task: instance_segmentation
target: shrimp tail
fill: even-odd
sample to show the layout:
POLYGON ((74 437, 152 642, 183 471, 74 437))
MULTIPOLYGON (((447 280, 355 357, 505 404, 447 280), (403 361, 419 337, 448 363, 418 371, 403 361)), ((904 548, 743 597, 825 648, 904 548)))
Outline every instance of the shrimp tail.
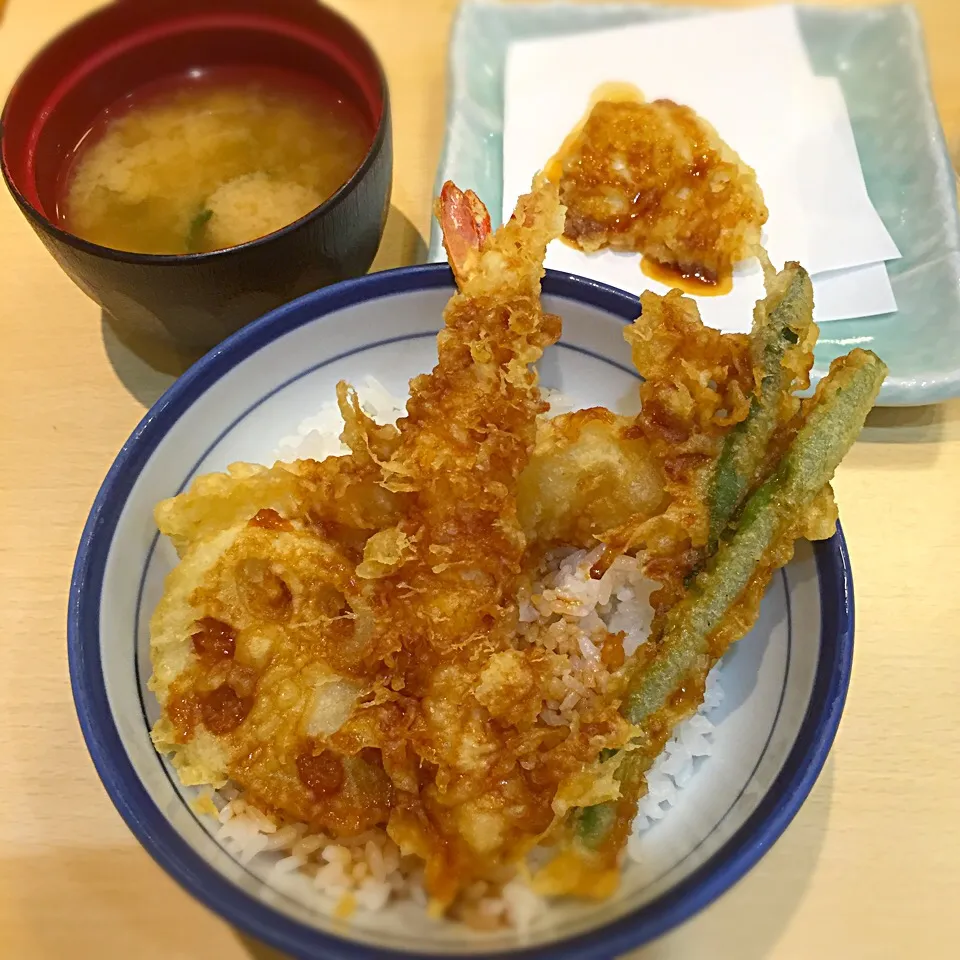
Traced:
POLYGON ((462 191, 451 181, 446 181, 435 204, 435 214, 441 226, 443 242, 451 268, 460 287, 470 271, 471 261, 480 251, 484 242, 492 230, 490 215, 485 206, 473 190, 462 191))

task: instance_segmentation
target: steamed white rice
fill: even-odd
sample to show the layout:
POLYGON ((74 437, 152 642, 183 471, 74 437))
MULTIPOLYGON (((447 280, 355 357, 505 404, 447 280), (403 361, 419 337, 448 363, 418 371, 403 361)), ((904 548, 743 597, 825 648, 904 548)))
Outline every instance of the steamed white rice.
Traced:
MULTIPOLYGON (((242 863, 262 865, 269 885, 314 909, 344 917, 357 910, 378 911, 392 900, 409 899, 426 905, 420 863, 404 857, 382 827, 345 840, 308 832, 306 823, 277 824, 238 795, 230 785, 197 805, 218 816, 217 840, 242 863)), ((593 636, 624 632, 624 653, 629 657, 649 636, 652 612, 648 600, 655 585, 643 576, 637 559, 620 556, 600 580, 593 580, 588 573, 600 551, 568 550, 551 552, 529 596, 521 597, 521 631, 526 639, 564 657, 565 666, 557 675, 553 699, 546 701, 540 716, 546 724, 562 725, 584 697, 602 696, 609 678, 593 636)), ((724 699, 717 668, 708 675, 704 701, 697 713, 679 726, 647 775, 647 793, 642 799, 626 851, 630 859, 643 860, 643 834, 665 817, 712 748, 714 726, 708 717, 724 699)), ((499 893, 478 882, 466 894, 468 920, 475 927, 507 924, 525 928, 544 904, 518 877, 499 893)), ((282 438, 274 455, 279 460, 319 459, 348 452, 338 437, 344 425, 335 402, 327 404, 315 415, 302 420, 295 434, 282 438)), ((363 410, 380 423, 394 422, 405 413, 405 406, 371 376, 356 390, 363 410)), ((574 408, 558 393, 546 391, 551 416, 574 408)))

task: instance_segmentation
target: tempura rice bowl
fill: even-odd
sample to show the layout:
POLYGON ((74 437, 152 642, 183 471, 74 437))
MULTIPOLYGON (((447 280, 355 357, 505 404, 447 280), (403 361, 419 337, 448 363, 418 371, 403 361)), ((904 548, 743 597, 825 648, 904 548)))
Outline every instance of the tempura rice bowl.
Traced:
MULTIPOLYGON (((71 591, 69 634, 71 673, 80 720, 97 768, 115 804, 146 848, 182 885, 225 918, 292 955, 346 957, 441 954, 608 957, 637 946, 693 914, 744 874, 783 830, 814 783, 838 724, 852 656, 852 587, 842 535, 814 546, 799 544, 797 557, 771 584, 754 631, 733 647, 719 666, 721 698, 708 696, 705 710, 653 772, 617 894, 603 903, 543 902, 520 884, 510 890, 511 928, 485 932, 426 917, 414 876, 399 876, 394 851, 376 835, 326 846, 288 830, 280 835, 228 791, 212 799, 217 815, 199 814, 198 790, 183 787, 150 741, 149 728, 160 712, 149 690, 149 619, 176 554, 157 534, 152 515, 154 503, 183 489, 195 476, 240 461, 269 463, 300 443, 299 455, 322 455, 323 424, 303 421, 319 415, 341 377, 361 386, 372 376, 393 397, 405 398, 407 380, 435 363, 435 335, 453 283, 446 266, 433 265, 378 274, 313 293, 256 321, 199 362, 160 399, 123 448, 98 495, 82 538, 71 591), (348 921, 337 917, 345 877, 356 902, 348 921), (301 862, 315 863, 305 876, 301 862)), ((542 382, 580 406, 602 404, 626 414, 636 409, 636 380, 621 329, 636 315, 636 298, 591 281, 549 272, 544 281, 544 307, 564 317, 563 339, 540 362, 542 382)), ((642 641, 642 585, 624 568, 608 586, 607 613, 632 620, 642 641)), ((584 557, 557 557, 553 576, 574 584, 584 557)))

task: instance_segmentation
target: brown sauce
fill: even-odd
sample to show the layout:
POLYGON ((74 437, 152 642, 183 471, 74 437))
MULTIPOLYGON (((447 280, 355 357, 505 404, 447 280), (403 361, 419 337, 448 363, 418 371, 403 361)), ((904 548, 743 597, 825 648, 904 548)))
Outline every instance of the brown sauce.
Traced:
POLYGON ((175 727, 180 735, 179 742, 184 742, 192 735, 194 727, 200 722, 199 706, 195 697, 191 695, 182 695, 171 698, 166 709, 167 714, 171 722, 175 727))
POLYGON ((566 136, 560 147, 544 166, 543 173, 550 182, 559 182, 562 175, 563 160, 582 130, 596 104, 600 102, 644 102, 644 97, 641 91, 633 84, 621 81, 608 81, 601 84, 592 92, 588 105, 581 118, 566 136))
POLYGON ((296 761, 300 781, 319 799, 339 792, 344 783, 345 775, 341 757, 327 749, 317 755, 307 752, 301 754, 296 761))
POLYGON ((708 277, 696 271, 688 273, 675 266, 661 263, 647 256, 643 256, 639 267, 646 277, 672 288, 676 288, 687 294, 699 296, 718 296, 727 294, 733 289, 732 271, 715 278, 708 277))
POLYGON ((191 635, 194 648, 198 656, 212 659, 233 658, 235 645, 235 633, 229 625, 211 617, 205 617, 196 622, 197 631, 191 635))
POLYGON ((202 720, 207 729, 216 735, 224 735, 232 732, 243 722, 253 705, 253 697, 240 697, 229 684, 224 684, 214 690, 202 695, 200 702, 200 708, 202 720))
POLYGON ((249 526, 270 530, 276 530, 288 532, 293 529, 292 524, 281 516, 276 510, 269 508, 265 508, 258 511, 256 515, 249 521, 249 526))
POLYGON ((624 634, 620 633, 614 634, 608 633, 603 642, 601 650, 601 661, 608 669, 616 670, 623 666, 625 659, 625 655, 623 647, 623 642, 624 634))
POLYGON ((259 619, 274 621, 283 621, 289 618, 293 610, 293 598, 291 590, 284 580, 272 569, 270 563, 261 558, 249 557, 239 561, 235 568, 237 590, 240 597, 249 612, 259 619))

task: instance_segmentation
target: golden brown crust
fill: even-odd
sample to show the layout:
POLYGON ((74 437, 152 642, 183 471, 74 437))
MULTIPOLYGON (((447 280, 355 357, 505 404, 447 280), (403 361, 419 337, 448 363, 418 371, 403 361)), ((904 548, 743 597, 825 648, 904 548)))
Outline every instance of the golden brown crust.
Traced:
POLYGON ((730 273, 736 263, 752 255, 768 215, 754 173, 691 108, 662 99, 650 103, 622 100, 597 102, 580 131, 560 158, 560 196, 568 212, 563 236, 588 253, 602 248, 638 252, 689 275, 714 281, 730 273))
MULTIPOLYGON (((540 650, 517 648, 518 596, 529 575, 528 541, 517 513, 517 488, 535 450, 538 415, 545 410, 532 364, 559 335, 559 321, 540 308, 540 280, 546 245, 563 227, 555 186, 549 184, 520 202, 515 218, 493 236, 473 244, 457 270, 461 291, 448 304, 435 370, 412 381, 407 413, 396 429, 371 422, 345 384, 337 390, 350 456, 260 469, 237 466, 229 476, 201 478, 189 492, 157 508, 162 530, 177 537, 184 556, 153 619, 154 688, 166 710, 154 736, 192 782, 233 780, 259 808, 337 835, 384 823, 402 850, 425 859, 428 890, 444 906, 475 878, 495 879, 551 825, 558 785, 594 762, 601 748, 622 745, 629 733, 613 699, 595 698, 575 726, 548 726, 537 716, 545 699, 556 694, 555 666, 540 650), (196 645, 222 655, 196 656, 196 645)), ((453 212, 447 220, 465 227, 470 242, 473 220, 453 212)), ((447 190, 448 203, 464 197, 447 190)))
MULTIPOLYGON (((500 887, 525 853, 541 839, 562 837, 572 808, 614 802, 622 807, 602 874, 586 872, 562 855, 544 876, 548 887, 601 897, 613 891, 633 800, 621 796, 617 769, 625 751, 653 759, 678 720, 696 707, 707 668, 754 620, 768 575, 791 556, 795 536, 827 536, 836 513, 829 487, 768 552, 681 690, 640 730, 619 713, 628 680, 655 651, 656 639, 626 664, 622 635, 591 627, 597 674, 580 673, 577 707, 562 716, 556 706, 571 693, 570 672, 584 659, 581 626, 527 613, 545 598, 530 596, 552 546, 607 544, 610 555, 644 549, 643 570, 662 585, 653 599, 658 622, 680 595, 703 554, 709 526, 706 480, 730 431, 749 414, 759 373, 749 338, 721 334, 702 325, 694 303, 676 293, 643 296, 641 317, 624 332, 643 381, 641 414, 628 418, 594 407, 546 421, 534 363, 559 334, 559 321, 540 307, 544 249, 563 226, 557 188, 547 182, 519 203, 516 216, 495 234, 480 236, 475 198, 445 187, 441 203, 446 229, 463 231, 448 247, 456 252, 458 292, 447 305, 435 369, 412 380, 407 413, 394 428, 371 421, 346 383, 336 389, 349 455, 264 468, 238 464, 225 474, 200 477, 189 491, 157 506, 157 523, 181 553, 151 622, 152 686, 164 712, 153 733, 159 748, 172 754, 184 784, 235 782, 247 800, 279 821, 299 821, 334 838, 384 826, 403 853, 424 860, 426 885, 437 906, 470 912, 458 898, 476 882, 500 887)), ((807 377, 812 340, 806 336, 785 353, 791 387, 807 377)), ((772 451, 792 433, 802 412, 798 401, 781 402, 772 451)))

